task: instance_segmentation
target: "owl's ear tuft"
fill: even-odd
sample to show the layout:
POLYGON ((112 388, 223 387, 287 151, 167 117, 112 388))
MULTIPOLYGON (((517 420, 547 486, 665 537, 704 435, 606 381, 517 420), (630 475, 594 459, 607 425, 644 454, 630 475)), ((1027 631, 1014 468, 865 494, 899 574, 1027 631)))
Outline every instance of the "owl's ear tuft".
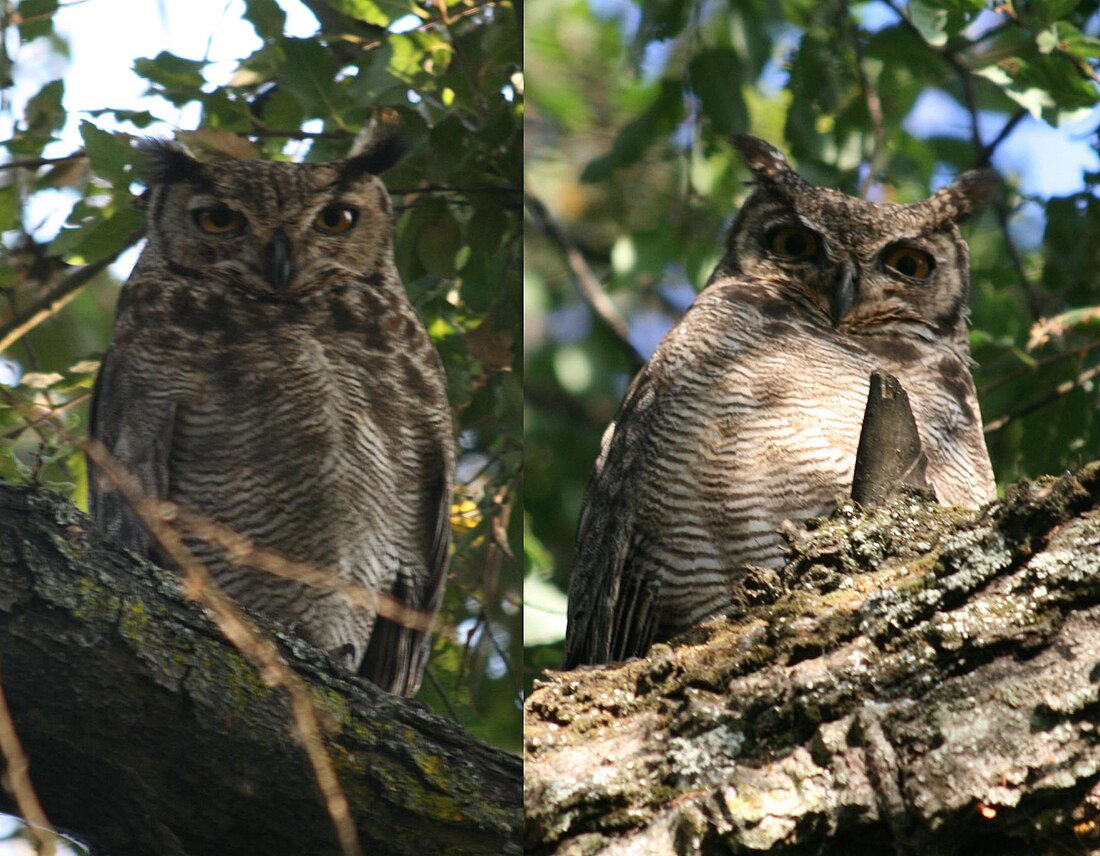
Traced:
POLYGON ((746 134, 740 134, 733 137, 732 142, 745 159, 746 164, 758 178, 774 181, 792 171, 786 159, 780 151, 762 139, 746 134))
POLYGON ((933 212, 936 220, 941 223, 952 222, 965 218, 996 198, 1000 194, 1001 182, 997 174, 991 167, 963 172, 955 181, 934 193, 925 203, 933 212))
POLYGON ((194 157, 182 144, 175 141, 156 138, 149 138, 139 142, 137 146, 142 158, 143 164, 140 171, 148 184, 167 184, 183 181, 204 182, 206 178, 206 171, 203 163, 194 157))
POLYGON ((403 141, 395 134, 388 134, 375 142, 363 152, 348 159, 343 165, 342 172, 345 180, 353 180, 366 174, 375 175, 380 175, 398 163, 404 155, 406 151, 403 141))

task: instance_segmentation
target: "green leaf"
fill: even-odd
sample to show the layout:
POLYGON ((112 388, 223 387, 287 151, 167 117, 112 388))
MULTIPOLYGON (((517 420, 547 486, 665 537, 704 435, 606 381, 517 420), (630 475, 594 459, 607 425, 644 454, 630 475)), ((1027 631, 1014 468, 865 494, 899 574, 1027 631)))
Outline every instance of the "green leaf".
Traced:
POLYGON ((62 80, 54 80, 46 84, 33 96, 28 100, 25 112, 25 120, 27 128, 33 132, 51 134, 57 131, 64 125, 67 115, 62 105, 64 93, 64 85, 62 80))
POLYGON ((948 39, 958 36, 983 10, 987 4, 984 0, 914 0, 909 5, 909 17, 911 21, 928 43, 937 47, 943 46, 948 39))
POLYGON ((1032 0, 1025 6, 1029 17, 1034 17, 1043 25, 1050 24, 1068 15, 1080 5, 1080 0, 1032 0))
POLYGON ((323 45, 312 39, 286 39, 283 44, 286 60, 280 69, 280 79, 285 88, 295 96, 306 115, 324 118, 340 128, 345 128, 345 114, 352 105, 345 92, 333 82, 340 67, 339 61, 323 45))
POLYGON ((131 110, 117 110, 111 109, 107 110, 90 111, 92 116, 99 116, 105 114, 109 114, 115 119, 120 122, 129 122, 139 128, 145 128, 159 120, 150 112, 146 110, 137 111, 131 110))
POLYGON ((456 274, 455 258, 460 246, 461 236, 459 225, 449 207, 440 206, 438 215, 420 234, 417 246, 417 253, 421 262, 428 271, 444 277, 452 277, 456 274))
POLYGON ((948 11, 921 0, 914 0, 909 5, 909 19, 927 43, 935 47, 940 47, 947 43, 948 35, 948 11))
POLYGON ((731 48, 707 49, 696 56, 689 65, 689 75, 692 87, 701 100, 705 114, 712 122, 716 131, 726 137, 749 129, 748 113, 740 91, 743 69, 741 60, 731 48))
POLYGON ((653 104, 639 116, 626 124, 616 137, 610 153, 588 164, 582 173, 581 180, 590 183, 604 180, 616 170, 633 164, 638 161, 650 146, 674 130, 684 111, 683 93, 680 82, 675 80, 663 80, 653 104))
POLYGON ((202 72, 206 62, 185 59, 163 50, 154 58, 137 58, 134 63, 134 72, 152 83, 151 91, 160 94, 178 106, 185 104, 197 98, 205 81, 202 72))
MULTIPOLYGON (((565 639, 567 616, 567 598, 565 593, 542 575, 531 573, 524 578, 524 645, 554 644, 565 639)), ((534 537, 528 532, 524 538, 525 555, 528 551, 528 540, 534 537)))
POLYGON ((1007 95, 1030 112, 1036 118, 1041 118, 1053 125, 1073 120, 1100 101, 1100 95, 1093 84, 1081 76, 1072 61, 1060 54, 1037 55, 1030 60, 1015 58, 997 65, 981 69, 977 73, 1002 87, 1007 95))
POLYGON ((245 8, 244 18, 251 22, 258 36, 265 41, 277 40, 282 37, 287 15, 279 6, 276 0, 245 0, 245 8))
POLYGON ((22 0, 17 7, 19 19, 19 33, 21 41, 28 42, 36 38, 47 36, 53 34, 53 16, 59 8, 58 0, 22 0))
POLYGON ((82 121, 80 127, 85 149, 94 172, 110 181, 112 185, 119 189, 127 189, 133 178, 133 166, 136 156, 135 150, 129 146, 121 136, 103 131, 90 122, 82 121))
POLYGON ((103 258, 119 250, 143 227, 145 220, 143 213, 126 204, 118 207, 110 215, 76 229, 63 229, 50 245, 49 254, 65 257, 67 261, 84 263, 103 258))
POLYGON ((409 14, 414 14, 422 18, 426 16, 423 10, 413 3, 406 0, 325 0, 326 4, 348 16, 366 23, 384 27, 388 26, 392 21, 409 14))
POLYGON ((17 228, 20 222, 21 205, 17 187, 13 185, 0 186, 0 232, 11 230, 17 228))

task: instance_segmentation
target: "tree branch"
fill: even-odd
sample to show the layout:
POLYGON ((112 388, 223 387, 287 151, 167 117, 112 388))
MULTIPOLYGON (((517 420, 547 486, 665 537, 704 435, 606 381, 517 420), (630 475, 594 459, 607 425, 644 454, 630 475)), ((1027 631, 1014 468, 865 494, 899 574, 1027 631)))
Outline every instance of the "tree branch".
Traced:
POLYGON ((1028 415, 1046 406, 1059 398, 1091 380, 1100 374, 1100 365, 1096 365, 1081 372, 1075 377, 1060 383, 1050 392, 985 425, 983 431, 988 435, 1000 430, 1013 421, 1028 415))
POLYGON ((848 502, 792 544, 792 560, 765 586, 755 588, 756 602, 621 665, 550 674, 528 699, 525 713, 527 853, 738 853, 1013 854, 1092 852, 1079 835, 1100 823, 1100 762, 1095 725, 1100 708, 1100 465, 1097 461, 1075 475, 1013 486, 1005 499, 975 513, 942 507, 909 494, 864 514, 848 502))
MULTIPOLYGON (((306 755, 290 732, 285 693, 270 686, 199 608, 181 596, 177 576, 128 555, 92 531, 89 519, 53 493, 0 485, 0 551, 6 567, 0 577, 0 632, 4 685, 38 793, 52 820, 104 852, 178 854, 330 853, 337 849, 333 829, 306 755)), ((297 638, 276 634, 281 653, 304 683, 322 716, 324 745, 334 763, 365 853, 422 853, 427 839, 439 853, 519 853, 520 760, 477 742, 458 728, 333 667, 326 657, 297 638)), ((0 796, 4 808, 15 809, 6 796, 0 796)))
POLYGON ((882 167, 881 161, 886 133, 882 104, 877 88, 866 70, 859 29, 853 20, 847 2, 843 2, 844 19, 843 28, 852 45, 855 57, 857 76, 864 94, 872 131, 872 147, 868 157, 868 171, 860 187, 860 196, 865 199, 882 167))
POLYGON ((128 237, 121 248, 104 258, 83 266, 70 273, 41 298, 23 312, 0 325, 0 353, 5 351, 35 327, 58 312, 73 299, 96 276, 112 264, 128 249, 140 240, 145 232, 139 232, 128 237))
POLYGON ((540 230, 554 241, 562 251, 580 295, 602 324, 621 344, 630 357, 635 370, 640 369, 646 360, 629 339, 629 327, 580 252, 559 224, 555 221, 541 201, 529 192, 524 193, 525 206, 540 230))
MULTIPOLYGON (((973 89, 975 80, 973 74, 950 45, 939 47, 930 45, 917 28, 894 0, 883 0, 898 17, 911 33, 931 51, 942 58, 952 69, 958 80, 970 121, 972 143, 977 154, 975 165, 980 166, 989 163, 997 146, 1005 139, 1023 117, 1019 111, 1007 123, 991 144, 985 145, 981 139, 978 102, 973 89)), ((1019 278, 1029 310, 1035 320, 1045 315, 1041 294, 1028 275, 1018 250, 1009 230, 1008 209, 1005 202, 998 200, 994 206, 1007 251, 1019 278)))
POLYGON ((87 156, 83 149, 79 149, 71 154, 55 158, 48 158, 44 157, 29 159, 16 160, 0 163, 0 171, 14 169, 36 169, 44 166, 65 163, 75 160, 86 158, 87 156))

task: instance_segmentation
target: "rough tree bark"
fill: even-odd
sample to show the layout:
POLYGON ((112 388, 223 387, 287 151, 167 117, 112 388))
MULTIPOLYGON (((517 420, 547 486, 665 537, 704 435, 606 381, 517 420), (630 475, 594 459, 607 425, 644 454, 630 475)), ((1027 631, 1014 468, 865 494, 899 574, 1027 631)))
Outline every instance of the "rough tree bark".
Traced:
MULTIPOLYGON (((269 687, 196 605, 183 600, 174 574, 141 561, 97 537, 88 518, 55 494, 0 485, 0 678, 30 762, 31 779, 51 821, 105 854, 324 854, 337 852, 334 832, 304 752, 294 737, 284 692, 269 687)), ((326 729, 326 746, 337 768, 366 854, 492 854, 520 852, 521 759, 479 743, 458 727, 332 668, 320 653, 291 638, 279 638, 289 664, 307 680, 326 729)), ((10 794, 0 794, 0 809, 15 811, 10 794)))
POLYGON ((534 854, 810 853, 819 854, 1027 854, 1100 852, 1100 462, 1073 475, 1018 485, 1002 500, 975 514, 939 506, 911 493, 864 514, 850 501, 811 532, 793 533, 792 559, 780 573, 759 569, 750 576, 755 602, 727 620, 714 621, 627 664, 550 674, 528 700, 525 720, 526 852, 534 854))

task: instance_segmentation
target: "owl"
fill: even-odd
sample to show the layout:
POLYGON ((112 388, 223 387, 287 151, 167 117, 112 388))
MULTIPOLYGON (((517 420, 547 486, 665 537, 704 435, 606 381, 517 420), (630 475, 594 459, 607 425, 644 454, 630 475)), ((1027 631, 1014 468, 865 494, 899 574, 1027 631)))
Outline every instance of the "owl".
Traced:
MULTIPOLYGON (((401 284, 394 262, 392 208, 380 174, 400 158, 400 146, 391 137, 356 157, 335 163, 201 162, 175 143, 147 143, 147 243, 120 297, 112 338, 97 379, 91 407, 91 433, 132 474, 148 497, 175 501, 289 559, 335 571, 342 583, 388 594, 409 608, 434 613, 440 606, 447 566, 454 459, 453 432, 441 363, 401 284)), ((218 548, 185 530, 186 543, 236 602, 287 627, 391 693, 414 695, 428 656, 429 636, 354 606, 343 589, 308 587, 232 561, 218 548)), ((165 561, 135 513, 103 473, 90 466, 90 505, 97 527, 135 551, 165 561)))
POLYGON ((793 170, 776 148, 746 135, 734 142, 755 176, 755 186, 728 233, 725 252, 707 285, 635 379, 604 438, 583 504, 569 598, 565 666, 613 661, 644 654, 648 646, 730 609, 746 566, 781 567, 783 560, 782 523, 830 513, 838 497, 849 492, 872 370, 881 369, 898 378, 909 396, 927 463, 927 481, 944 504, 976 507, 996 497, 970 365, 967 327, 968 251, 956 223, 992 194, 997 184, 991 172, 967 173, 929 198, 909 205, 876 204, 808 183, 793 170))

